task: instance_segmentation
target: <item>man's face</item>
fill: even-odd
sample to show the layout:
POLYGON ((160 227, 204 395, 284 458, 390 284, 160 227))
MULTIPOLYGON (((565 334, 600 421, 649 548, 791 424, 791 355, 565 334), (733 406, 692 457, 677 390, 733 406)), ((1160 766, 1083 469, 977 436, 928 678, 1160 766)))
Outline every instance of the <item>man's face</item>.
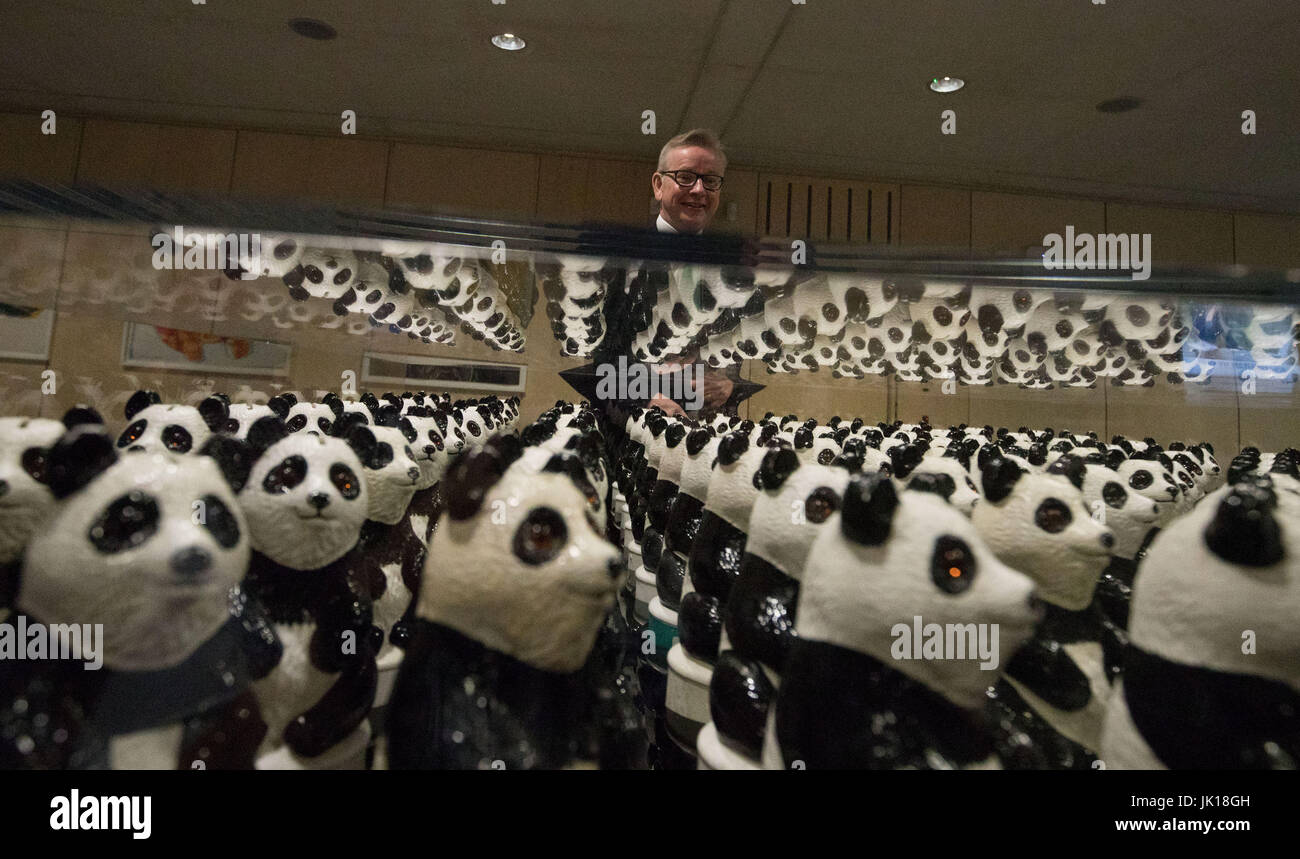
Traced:
MULTIPOLYGON (((707 191, 699 179, 691 188, 682 188, 669 176, 656 172, 651 179, 656 200, 660 203, 662 216, 678 232, 686 234, 697 234, 703 231, 711 221, 717 209, 721 191, 707 191)), ((696 146, 687 146, 671 150, 668 155, 666 171, 686 170, 701 174, 723 175, 724 169, 721 160, 712 151, 696 146)))

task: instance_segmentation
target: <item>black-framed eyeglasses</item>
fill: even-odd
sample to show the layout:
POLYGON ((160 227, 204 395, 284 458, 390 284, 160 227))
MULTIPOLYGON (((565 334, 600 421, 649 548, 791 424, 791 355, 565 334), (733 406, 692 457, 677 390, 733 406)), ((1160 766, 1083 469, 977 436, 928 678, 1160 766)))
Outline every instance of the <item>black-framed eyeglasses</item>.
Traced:
POLYGON ((723 176, 712 174, 701 174, 685 170, 676 170, 674 171, 657 171, 662 174, 670 176, 681 188, 690 188, 694 186, 697 180, 702 180, 704 188, 709 191, 719 191, 723 182, 723 176))

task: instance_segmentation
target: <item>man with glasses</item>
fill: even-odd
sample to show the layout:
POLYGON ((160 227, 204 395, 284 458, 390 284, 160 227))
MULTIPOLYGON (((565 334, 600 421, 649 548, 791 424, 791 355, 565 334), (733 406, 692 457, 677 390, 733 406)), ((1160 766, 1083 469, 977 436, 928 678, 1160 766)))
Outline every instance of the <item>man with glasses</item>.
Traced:
POLYGON ((717 210, 727 160, 720 141, 714 133, 705 129, 695 129, 671 138, 661 150, 656 171, 652 177, 652 189, 661 209, 656 224, 658 231, 685 234, 699 234, 708 226, 717 210))

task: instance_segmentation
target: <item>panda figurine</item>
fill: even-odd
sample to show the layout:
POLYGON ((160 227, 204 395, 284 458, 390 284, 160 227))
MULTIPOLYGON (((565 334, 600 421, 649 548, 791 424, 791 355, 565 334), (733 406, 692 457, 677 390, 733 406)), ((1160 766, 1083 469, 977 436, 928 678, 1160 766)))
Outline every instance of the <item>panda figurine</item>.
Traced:
POLYGON ((515 436, 496 436, 480 449, 457 460, 445 479, 445 512, 435 532, 421 582, 413 633, 393 694, 388 722, 390 768, 399 769, 556 769, 598 756, 591 735, 592 693, 582 671, 619 586, 622 570, 616 551, 591 522, 590 485, 579 486, 560 454, 541 471, 513 467, 522 450, 515 436))
POLYGON ((1159 504, 1141 493, 1126 488, 1119 473, 1106 465, 1099 453, 1084 458, 1086 469, 1083 484, 1083 492, 1085 503, 1094 516, 1101 515, 1115 537, 1110 560, 1102 573, 1097 588, 1097 601, 1111 623, 1120 629, 1127 629, 1131 592, 1139 561, 1146 547, 1158 531, 1157 523, 1160 516, 1159 504))
POLYGON ((290 432, 315 432, 321 434, 329 434, 337 417, 335 410, 325 402, 316 403, 305 400, 300 401, 292 394, 285 393, 272 398, 267 402, 274 414, 281 418, 290 432))
POLYGON ((246 438, 249 428, 257 419, 277 414, 269 405, 245 404, 230 404, 227 417, 220 431, 228 435, 241 439, 246 438))
POLYGON ((764 737, 764 768, 854 769, 930 769, 991 768, 999 766, 993 732, 982 709, 991 673, 1028 639, 1042 612, 1032 602, 1033 581, 1000 561, 984 544, 969 519, 932 491, 900 490, 887 474, 856 475, 845 489, 841 508, 816 535, 804 564, 797 618, 779 690, 764 737), (978 640, 964 641, 960 654, 913 652, 912 643, 923 624, 928 633, 924 648, 931 647, 929 628, 949 629, 953 626, 998 630, 987 654, 978 640))
POLYGON ((159 395, 152 391, 138 390, 128 400, 124 412, 128 425, 117 440, 117 447, 133 451, 188 453, 196 451, 204 445, 214 432, 222 432, 229 417, 229 402, 223 395, 215 394, 204 399, 197 408, 191 406, 162 403, 159 395))
POLYGON ((803 465, 795 450, 783 446, 767 449, 752 480, 759 489, 748 524, 749 534, 739 572, 722 613, 722 635, 709 689, 710 712, 715 733, 727 751, 716 757, 712 745, 701 744, 701 756, 708 768, 759 768, 768 711, 781 676, 794 632, 803 566, 814 539, 839 506, 851 472, 838 465, 803 465))
POLYGON ((368 514, 369 500, 362 461, 373 461, 375 442, 370 431, 351 433, 346 440, 307 432, 291 433, 278 417, 256 421, 248 435, 249 450, 241 465, 246 475, 237 498, 248 524, 252 552, 246 589, 263 603, 283 644, 285 653, 269 676, 253 685, 269 730, 260 750, 258 768, 328 768, 359 759, 369 738, 364 720, 372 707, 377 681, 375 655, 383 640, 382 631, 372 625, 372 601, 355 549, 368 514))
POLYGON ((1268 477, 1251 476, 1214 492, 1190 513, 1171 524, 1154 540, 1134 589, 1129 647, 1125 654, 1124 675, 1110 701, 1101 746, 1101 758, 1110 769, 1296 769, 1300 762, 1300 638, 1294 621, 1300 608, 1296 585, 1300 578, 1300 506, 1294 496, 1277 491, 1268 477))
POLYGON ((239 588, 250 558, 249 529, 235 498, 241 442, 220 436, 211 440, 202 455, 184 456, 158 452, 120 456, 101 425, 77 423, 47 451, 47 483, 58 502, 45 529, 31 540, 24 558, 14 615, 31 623, 96 627, 99 671, 74 658, 31 662, 1 662, 0 699, 0 761, 20 766, 133 769, 250 768, 265 729, 249 685, 268 674, 281 656, 279 641, 255 599, 239 588), (10 705, 16 691, 26 709, 10 705))
POLYGON ((36 418, 8 417, 0 419, 0 620, 12 598, 23 551, 29 539, 42 527, 54 504, 54 498, 47 484, 47 461, 50 448, 64 432, 65 426, 58 421, 36 418))
POLYGON ((1094 601, 1095 588, 1116 541, 1112 532, 1093 518, 1081 494, 1085 467, 1080 457, 1060 456, 1043 473, 1031 473, 1012 459, 995 454, 985 460, 981 470, 984 501, 972 511, 972 522, 988 547, 1005 563, 1034 579, 1047 613, 1032 638, 1006 665, 1004 674, 990 695, 990 706, 1004 724, 1014 724, 1035 740, 1049 768, 1088 768, 1096 753, 1110 685, 1104 662, 1117 660, 1123 645, 1094 601))

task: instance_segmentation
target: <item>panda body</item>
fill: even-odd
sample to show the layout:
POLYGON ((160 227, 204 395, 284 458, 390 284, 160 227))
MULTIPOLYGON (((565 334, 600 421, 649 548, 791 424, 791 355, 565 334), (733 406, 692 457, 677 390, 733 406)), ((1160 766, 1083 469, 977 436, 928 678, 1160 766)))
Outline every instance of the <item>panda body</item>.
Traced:
POLYGON ((1264 479, 1249 478, 1214 492, 1190 513, 1173 523, 1155 538, 1134 589, 1130 635, 1124 676, 1111 700, 1102 740, 1102 756, 1110 769, 1295 769, 1300 758, 1300 744, 1296 713, 1300 711, 1300 644, 1293 621, 1300 606, 1295 585, 1300 569, 1300 534, 1296 527, 1297 508, 1264 479), (1258 649, 1244 645, 1246 629, 1261 643, 1258 649))
POLYGON ((16 585, 17 568, 28 541, 51 513, 55 499, 45 480, 49 449, 64 432, 64 424, 53 420, 34 418, 0 418, 0 617, 11 596, 10 589, 16 585))
POLYGON ((229 478, 210 457, 149 453, 117 457, 110 439, 96 425, 73 428, 49 450, 50 486, 59 501, 48 528, 32 539, 25 556, 16 606, 29 622, 101 625, 100 671, 85 671, 79 662, 13 663, 3 667, 36 682, 46 671, 62 677, 63 704, 46 711, 29 706, 30 734, 53 744, 28 750, 31 757, 73 755, 62 763, 78 766, 75 757, 87 751, 59 748, 56 726, 69 713, 66 702, 74 699, 90 727, 80 734, 104 745, 94 755, 103 766, 117 768, 188 769, 196 759, 212 767, 250 768, 264 727, 248 688, 278 660, 281 648, 258 604, 239 588, 249 563, 250 539, 229 478))
POLYGON ((621 581, 616 549, 605 541, 591 520, 591 504, 560 456, 543 472, 513 467, 520 450, 513 437, 499 437, 452 468, 445 488, 447 508, 434 534, 416 608, 415 630, 395 686, 388 725, 392 768, 491 768, 499 760, 508 768, 562 768, 591 753, 587 734, 590 696, 581 673, 621 581))
POLYGON ((991 670, 981 669, 979 658, 902 659, 898 649, 900 625, 909 629, 918 615, 925 623, 997 623, 1002 663, 1030 634, 1039 615, 1030 602, 1033 583, 1000 561, 984 544, 968 519, 932 492, 899 491, 888 476, 856 476, 846 489, 843 506, 817 534, 804 567, 797 628, 765 737, 763 761, 768 768, 972 768, 996 765, 994 740, 980 713, 991 670))

